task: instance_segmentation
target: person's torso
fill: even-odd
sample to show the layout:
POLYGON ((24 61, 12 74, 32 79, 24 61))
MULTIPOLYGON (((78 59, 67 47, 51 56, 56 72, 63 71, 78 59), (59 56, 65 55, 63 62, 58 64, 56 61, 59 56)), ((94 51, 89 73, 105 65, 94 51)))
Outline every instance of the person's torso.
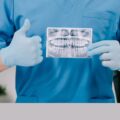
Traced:
POLYGON ((40 35, 42 38, 42 47, 44 59, 42 63, 34 67, 17 67, 16 83, 18 98, 17 102, 29 102, 30 98, 35 99, 35 102, 113 102, 114 100, 112 89, 112 71, 107 68, 103 67, 100 60, 98 55, 92 58, 87 58, 83 59, 79 58, 75 59, 61 58, 46 58, 46 31, 48 27, 52 27, 89 28, 93 28, 93 43, 103 40, 110 40, 114 38, 116 34, 119 16, 118 15, 118 11, 119 11, 117 3, 120 1, 116 0, 105 0, 107 1, 99 0, 50 0, 14 0, 14 21, 16 28, 16 30, 20 28, 23 24, 25 18, 29 18, 32 25, 30 30, 27 36, 40 35), (29 100, 24 100, 25 98, 29 100), (23 98, 24 99, 18 99, 23 98))

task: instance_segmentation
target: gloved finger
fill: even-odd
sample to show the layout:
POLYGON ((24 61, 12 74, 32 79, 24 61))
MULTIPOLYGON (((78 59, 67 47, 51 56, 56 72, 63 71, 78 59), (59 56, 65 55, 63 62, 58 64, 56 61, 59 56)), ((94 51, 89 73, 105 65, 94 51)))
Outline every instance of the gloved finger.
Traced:
POLYGON ((43 57, 42 56, 38 58, 34 58, 34 59, 31 64, 31 66, 37 65, 38 64, 42 62, 43 61, 43 57))
POLYGON ((40 56, 44 53, 43 52, 41 49, 37 51, 38 56, 40 56))
POLYGON ((35 49, 33 55, 32 54, 33 58, 34 59, 36 59, 34 60, 38 59, 38 57, 42 56, 43 53, 41 49, 37 50, 39 49, 35 49))
POLYGON ((116 40, 111 40, 109 44, 112 46, 117 46, 115 45, 119 46, 120 45, 118 41, 116 40))
POLYGON ((41 49, 42 48, 42 44, 39 44, 38 47, 38 49, 41 49))
POLYGON ((42 40, 40 36, 34 36, 30 38, 31 40, 32 41, 37 44, 41 43, 42 40))
POLYGON ((98 47, 105 46, 109 46, 115 42, 117 41, 113 40, 112 41, 110 40, 105 41, 107 40, 103 41, 102 41, 94 43, 88 46, 88 51, 94 49, 98 47))
POLYGON ((30 28, 31 24, 29 19, 25 19, 23 26, 18 30, 18 32, 23 34, 26 35, 26 31, 27 33, 30 28))
POLYGON ((36 48, 37 49, 41 49, 42 48, 41 39, 39 36, 36 36, 32 37, 30 43, 31 41, 31 45, 32 43, 36 48))
POLYGON ((103 46, 96 48, 92 50, 88 51, 88 56, 92 56, 96 55, 110 52, 110 48, 107 46, 103 46))
POLYGON ((107 60, 111 60, 112 58, 111 54, 109 53, 104 53, 100 56, 100 60, 105 60, 106 61, 107 60))
POLYGON ((117 64, 113 61, 111 60, 109 61, 103 61, 102 64, 104 67, 107 67, 111 69, 112 70, 117 70, 118 68, 119 67, 115 65, 117 64))
POLYGON ((36 64, 38 64, 42 62, 43 60, 43 56, 39 56, 36 61, 36 64))
POLYGON ((102 65, 105 67, 111 67, 112 65, 112 61, 110 60, 108 61, 102 61, 102 65))
POLYGON ((36 47, 37 50, 40 50, 42 48, 42 44, 40 43, 34 43, 36 47))

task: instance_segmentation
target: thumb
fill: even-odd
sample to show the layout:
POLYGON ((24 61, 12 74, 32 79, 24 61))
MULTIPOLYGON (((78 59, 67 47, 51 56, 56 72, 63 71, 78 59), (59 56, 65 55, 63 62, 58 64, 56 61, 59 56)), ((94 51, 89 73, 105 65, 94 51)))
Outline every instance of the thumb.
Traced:
POLYGON ((20 28, 19 32, 23 34, 25 34, 27 31, 28 33, 28 31, 30 28, 31 24, 29 19, 25 19, 23 26, 20 28))

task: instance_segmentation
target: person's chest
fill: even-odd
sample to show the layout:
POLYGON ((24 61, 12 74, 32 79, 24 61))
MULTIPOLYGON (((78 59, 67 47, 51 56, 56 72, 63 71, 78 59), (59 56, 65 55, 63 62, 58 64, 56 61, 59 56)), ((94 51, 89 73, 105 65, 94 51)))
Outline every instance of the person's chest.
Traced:
POLYGON ((19 0, 21 1, 16 0, 14 4, 14 20, 16 28, 17 29, 19 29, 22 25, 25 19, 25 18, 29 18, 31 22, 32 26, 30 32, 29 30, 29 35, 35 35, 37 34, 41 36, 45 37, 46 33, 46 29, 49 27, 63 27, 92 28, 93 30, 93 42, 95 42, 104 39, 110 39, 115 35, 117 28, 119 16, 117 11, 119 11, 118 7, 116 3, 116 2, 120 0, 105 0, 107 1, 101 0, 19 0))

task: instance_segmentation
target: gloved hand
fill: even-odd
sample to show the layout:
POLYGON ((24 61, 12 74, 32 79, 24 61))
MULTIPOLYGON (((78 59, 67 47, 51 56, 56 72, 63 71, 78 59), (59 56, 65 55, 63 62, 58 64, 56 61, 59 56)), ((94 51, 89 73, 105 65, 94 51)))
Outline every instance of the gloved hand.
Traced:
POLYGON ((40 63, 43 60, 41 46, 42 48, 41 42, 41 38, 39 36, 27 37, 26 34, 30 28, 30 24, 31 25, 29 20, 27 19, 26 19, 23 26, 15 33, 11 43, 9 46, 0 50, 0 56, 4 64, 8 67, 15 66, 13 65, 24 66, 33 66, 40 63))
POLYGON ((108 41, 102 41, 97 43, 91 44, 88 48, 88 54, 89 56, 100 55, 100 60, 102 61, 102 65, 111 69, 112 70, 120 70, 120 45, 118 41, 114 40, 110 41, 112 40, 108 41))

